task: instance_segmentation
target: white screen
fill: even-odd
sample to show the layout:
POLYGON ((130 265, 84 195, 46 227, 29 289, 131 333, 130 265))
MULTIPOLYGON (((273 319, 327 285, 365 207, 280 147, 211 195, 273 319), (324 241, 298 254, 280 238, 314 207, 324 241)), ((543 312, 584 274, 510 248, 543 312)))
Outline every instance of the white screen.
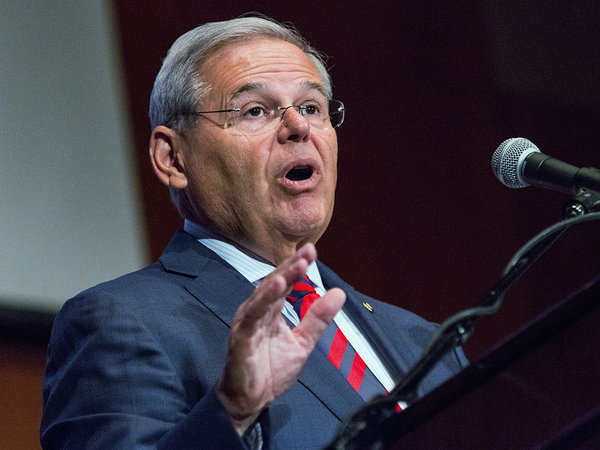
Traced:
POLYGON ((99 0, 82 2, 74 1, 52 2, 29 0, 1 0, 0 35, 0 305, 36 310, 56 311, 64 301, 81 290, 144 265, 147 257, 146 238, 141 216, 142 211, 136 170, 132 156, 132 147, 118 44, 110 3, 99 0))

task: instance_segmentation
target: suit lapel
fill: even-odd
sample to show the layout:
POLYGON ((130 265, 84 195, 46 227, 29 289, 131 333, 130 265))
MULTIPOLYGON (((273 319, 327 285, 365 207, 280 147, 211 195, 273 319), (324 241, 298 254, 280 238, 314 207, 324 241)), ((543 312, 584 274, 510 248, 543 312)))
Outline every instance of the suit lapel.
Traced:
POLYGON ((167 272, 174 272, 189 276, 191 280, 183 285, 185 289, 229 327, 239 305, 253 293, 255 287, 225 261, 186 232, 178 231, 159 260, 167 272))
POLYGON ((205 268, 208 272, 214 274, 197 278, 186 286, 186 290, 195 297, 200 302, 230 327, 238 307, 244 301, 251 296, 256 287, 226 263, 226 262, 220 259, 210 259, 205 268))
POLYGON ((346 294, 347 298, 344 308, 347 314, 371 345, 395 382, 399 381, 412 366, 411 362, 403 352, 402 336, 398 334, 391 336, 387 333, 390 329, 389 319, 376 309, 371 312, 362 303, 369 300, 345 282, 325 265, 319 262, 319 268, 323 282, 327 288, 338 287, 342 288, 346 294))
MULTIPOLYGON (((225 324, 229 327, 240 304, 251 295, 255 287, 226 262, 185 232, 178 232, 160 258, 160 262, 167 271, 187 275, 192 279, 184 285, 186 290, 225 324)), ((309 357, 298 379, 299 383, 311 392, 334 414, 341 420, 347 417, 364 403, 362 399, 324 354, 315 349, 309 357)), ((332 272, 324 266, 320 265, 324 282, 328 287, 338 286, 343 288, 348 296, 347 306, 354 305, 358 302, 356 292, 336 277, 328 276, 332 272)), ((360 330, 367 336, 375 338, 369 340, 378 349, 378 343, 382 341, 378 336, 377 325, 374 330, 369 327, 360 330)), ((348 309, 349 314, 357 325, 364 321, 362 317, 357 319, 357 315, 363 314, 360 309, 353 306, 348 309)), ((293 325, 286 319, 290 326, 293 325)))

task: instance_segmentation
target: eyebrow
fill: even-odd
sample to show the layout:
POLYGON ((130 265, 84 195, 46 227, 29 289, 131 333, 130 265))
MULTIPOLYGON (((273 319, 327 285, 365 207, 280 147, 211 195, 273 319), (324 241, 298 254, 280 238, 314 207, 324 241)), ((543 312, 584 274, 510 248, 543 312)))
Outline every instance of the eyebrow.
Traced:
MULTIPOLYGON (((260 91, 269 91, 269 84, 262 82, 253 82, 251 83, 247 83, 235 89, 229 97, 229 100, 232 101, 239 97, 243 94, 247 92, 260 91)), ((328 94, 322 84, 315 82, 304 81, 301 84, 302 87, 309 90, 316 90, 326 98, 328 98, 328 94)))
POLYGON ((234 90, 230 96, 230 101, 234 100, 243 94, 247 92, 258 91, 268 90, 267 84, 262 82, 254 82, 252 83, 248 83, 241 86, 234 90))

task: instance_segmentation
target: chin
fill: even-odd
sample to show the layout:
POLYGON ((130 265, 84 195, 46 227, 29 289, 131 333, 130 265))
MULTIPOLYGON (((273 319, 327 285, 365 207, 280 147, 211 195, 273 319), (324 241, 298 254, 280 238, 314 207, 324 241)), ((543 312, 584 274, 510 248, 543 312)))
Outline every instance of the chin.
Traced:
POLYGON ((332 202, 324 201, 323 198, 315 198, 312 196, 301 196, 296 198, 291 202, 287 203, 279 210, 278 214, 281 227, 285 234, 293 238, 293 240, 304 240, 308 239, 314 242, 313 236, 319 237, 323 234, 329 223, 333 212, 333 206, 332 202))
POLYGON ((286 223, 286 233, 292 240, 305 241, 310 241, 314 243, 320 238, 325 231, 329 222, 330 216, 325 217, 321 214, 317 216, 310 216, 304 215, 286 223))

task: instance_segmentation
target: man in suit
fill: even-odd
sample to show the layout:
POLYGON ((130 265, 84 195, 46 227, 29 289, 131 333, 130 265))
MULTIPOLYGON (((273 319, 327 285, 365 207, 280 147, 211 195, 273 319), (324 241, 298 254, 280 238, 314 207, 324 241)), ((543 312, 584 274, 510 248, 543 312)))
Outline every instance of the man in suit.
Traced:
MULTIPOLYGON (((158 262, 139 271, 92 288, 67 302, 57 317, 50 342, 44 385, 44 406, 41 437, 44 448, 321 448, 333 439, 348 415, 376 393, 384 393, 418 360, 435 326, 409 312, 361 295, 316 259, 315 244, 324 232, 332 216, 337 172, 337 141, 335 129, 343 121, 344 105, 331 99, 331 81, 320 56, 297 32, 265 18, 247 17, 224 22, 204 24, 176 40, 157 77, 151 99, 150 114, 153 130, 150 142, 150 159, 158 179, 170 188, 173 199, 186 223, 184 229, 176 234, 158 262), (307 274, 312 306, 305 299, 286 297, 307 274)), ((420 396, 453 375, 467 363, 459 350, 438 364, 420 386, 420 396)))

